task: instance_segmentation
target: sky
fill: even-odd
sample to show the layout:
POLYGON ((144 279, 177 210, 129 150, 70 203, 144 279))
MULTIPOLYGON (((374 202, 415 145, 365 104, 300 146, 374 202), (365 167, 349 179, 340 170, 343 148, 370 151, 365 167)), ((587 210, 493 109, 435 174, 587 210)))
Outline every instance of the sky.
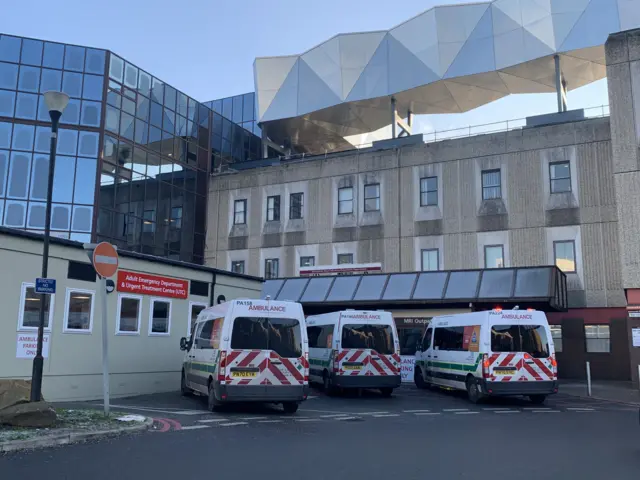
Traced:
MULTIPOLYGON (((253 91, 253 62, 256 57, 301 53, 339 33, 388 29, 436 5, 467 3, 463 0, 404 0, 400 2, 385 0, 243 0, 111 0, 103 4, 94 0, 48 0, 6 1, 1 5, 0 32, 4 33, 109 49, 201 102, 253 91)), ((516 119, 556 111, 556 94, 536 94, 532 95, 513 95, 463 114, 420 116, 415 119, 414 131, 439 131, 516 119)), ((569 109, 596 107, 608 104, 606 80, 602 80, 568 93, 569 109)))

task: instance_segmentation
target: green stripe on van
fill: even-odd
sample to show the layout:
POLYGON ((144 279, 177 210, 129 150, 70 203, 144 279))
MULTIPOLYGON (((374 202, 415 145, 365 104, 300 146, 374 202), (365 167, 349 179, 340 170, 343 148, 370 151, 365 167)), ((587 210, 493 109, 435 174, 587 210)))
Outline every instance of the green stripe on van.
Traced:
POLYGON ((468 364, 448 362, 432 361, 422 361, 416 362, 418 366, 423 366, 426 362, 427 366, 445 369, 461 371, 466 372, 475 372, 478 368, 481 361, 482 356, 478 354, 475 364, 468 364))
POLYGON ((191 362, 190 367, 191 369, 209 373, 214 373, 216 368, 217 364, 210 364, 191 362))
POLYGON ((330 366, 330 362, 329 360, 313 359, 309 359, 309 364, 312 365, 317 366, 328 367, 330 366))

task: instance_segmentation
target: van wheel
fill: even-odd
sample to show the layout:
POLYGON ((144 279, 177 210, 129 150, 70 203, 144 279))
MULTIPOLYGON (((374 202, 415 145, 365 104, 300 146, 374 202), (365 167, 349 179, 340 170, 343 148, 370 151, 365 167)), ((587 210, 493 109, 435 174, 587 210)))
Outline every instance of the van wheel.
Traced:
POLYGON ((544 403, 546 399, 546 395, 530 395, 529 398, 532 403, 539 405, 544 404, 544 403))
POLYGON ((392 396, 394 388, 381 388, 380 391, 383 397, 388 398, 389 398, 392 396))
POLYGON ((472 403, 477 404, 483 399, 483 395, 480 391, 477 380, 473 377, 469 377, 466 383, 466 387, 469 399, 472 403))
POLYGON ((208 409, 213 412, 218 411, 222 405, 222 403, 216 399, 215 394, 215 390, 213 381, 212 380, 209 384, 208 389, 208 409))
POLYGON ((326 394, 330 396, 334 395, 335 393, 335 388, 333 387, 330 375, 327 371, 323 371, 323 389, 326 394))
POLYGON ((187 387, 186 382, 186 375, 184 370, 182 370, 181 379, 181 394, 184 396, 190 396, 193 392, 187 387))
POLYGON ((430 386, 425 382, 420 368, 418 368, 414 370, 414 382, 418 389, 426 389, 430 386))
POLYGON ((283 405, 283 409, 286 414, 295 414, 299 408, 299 404, 296 402, 284 402, 283 405))

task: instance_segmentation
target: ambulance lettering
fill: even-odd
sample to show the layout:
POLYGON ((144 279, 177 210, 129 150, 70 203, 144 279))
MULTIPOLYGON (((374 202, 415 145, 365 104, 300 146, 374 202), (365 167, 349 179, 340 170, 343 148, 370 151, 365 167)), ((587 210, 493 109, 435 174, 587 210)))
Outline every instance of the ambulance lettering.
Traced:
POLYGON ((249 305, 249 310, 252 311, 274 312, 282 312, 282 313, 286 311, 286 309, 284 306, 268 305, 249 305))

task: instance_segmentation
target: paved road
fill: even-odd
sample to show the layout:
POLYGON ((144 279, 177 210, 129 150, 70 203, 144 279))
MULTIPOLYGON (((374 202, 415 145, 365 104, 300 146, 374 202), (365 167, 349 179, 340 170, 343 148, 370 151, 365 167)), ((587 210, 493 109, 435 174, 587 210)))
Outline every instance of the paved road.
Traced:
POLYGON ((374 394, 329 398, 316 391, 295 416, 288 416, 276 407, 240 406, 215 414, 207 413, 203 397, 184 398, 175 393, 125 399, 114 402, 122 408, 157 418, 156 430, 145 434, 33 452, 0 456, 0 470, 3 478, 92 479, 201 479, 206 473, 223 478, 299 479, 312 480, 368 478, 435 479, 556 479, 563 478, 637 480, 640 469, 640 428, 637 409, 630 407, 557 395, 541 408, 522 400, 502 400, 476 406, 469 404, 463 396, 444 391, 421 391, 403 387, 393 398, 386 399, 374 394))

